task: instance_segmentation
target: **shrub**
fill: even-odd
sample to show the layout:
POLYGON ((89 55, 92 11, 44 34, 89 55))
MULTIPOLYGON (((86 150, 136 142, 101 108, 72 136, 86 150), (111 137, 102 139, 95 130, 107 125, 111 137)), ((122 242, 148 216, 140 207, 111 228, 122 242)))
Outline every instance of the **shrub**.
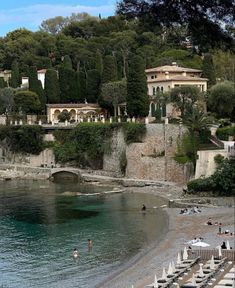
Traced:
POLYGON ((19 126, 7 127, 3 129, 1 127, 0 132, 0 139, 2 140, 6 139, 6 141, 10 148, 13 152, 23 153, 38 154, 42 151, 44 147, 43 138, 43 129, 41 126, 31 125, 21 125, 23 126, 19 126))
POLYGON ((210 177, 208 178, 201 178, 190 181, 187 185, 189 193, 190 192, 197 192, 212 191, 214 187, 214 184, 211 178, 210 177))
POLYGON ((235 126, 225 126, 227 127, 218 128, 216 132, 217 137, 221 140, 228 141, 229 137, 229 136, 233 136, 234 139, 235 137, 235 126))
POLYGON ((223 160, 224 160, 224 156, 220 155, 222 154, 217 154, 214 158, 215 163, 218 165, 222 164, 223 160))
POLYGON ((60 122, 65 122, 66 120, 69 121, 70 119, 70 115, 68 111, 62 111, 58 116, 59 123, 60 122))
POLYGON ((124 125, 125 139, 127 144, 130 144, 136 142, 142 142, 142 138, 145 134, 146 132, 146 128, 145 124, 133 123, 127 123, 125 124, 124 125))

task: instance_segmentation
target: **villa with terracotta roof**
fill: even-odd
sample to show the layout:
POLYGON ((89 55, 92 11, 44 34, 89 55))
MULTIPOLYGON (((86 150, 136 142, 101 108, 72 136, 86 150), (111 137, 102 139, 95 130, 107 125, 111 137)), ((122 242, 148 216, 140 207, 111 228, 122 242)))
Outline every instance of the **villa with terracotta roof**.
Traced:
MULTIPOLYGON (((150 98, 150 109, 149 116, 154 116, 158 104, 156 101, 156 95, 160 92, 165 93, 176 87, 185 86, 197 86, 201 92, 207 92, 207 83, 208 79, 201 77, 202 71, 197 69, 187 68, 178 66, 174 61, 171 65, 167 65, 159 67, 147 69, 145 70, 147 79, 148 91, 150 98)), ((177 115, 177 110, 176 112, 171 102, 164 107, 162 116, 168 116, 166 117, 177 115)))

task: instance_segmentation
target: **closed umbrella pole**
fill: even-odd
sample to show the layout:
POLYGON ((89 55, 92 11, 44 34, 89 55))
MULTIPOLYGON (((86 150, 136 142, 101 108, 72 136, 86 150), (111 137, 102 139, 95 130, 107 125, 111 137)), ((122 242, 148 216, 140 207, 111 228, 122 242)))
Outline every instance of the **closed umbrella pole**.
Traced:
POLYGON ((187 248, 185 246, 183 254, 183 260, 187 260, 188 258, 187 248))
POLYGON ((214 256, 212 255, 210 262, 210 269, 213 270, 215 269, 214 256))
POLYGON ((172 275, 173 273, 172 266, 171 262, 169 263, 168 272, 167 271, 168 275, 172 275))
POLYGON ((166 271, 164 266, 162 274, 162 279, 165 280, 166 280, 167 276, 166 271))
POLYGON ((180 253, 178 253, 177 260, 177 265, 180 265, 181 263, 181 257, 180 253))
POLYGON ((199 273, 199 277, 203 278, 204 276, 203 267, 203 263, 200 263, 199 266, 200 266, 199 273))
POLYGON ((155 274, 154 281, 154 286, 152 287, 157 288, 160 287, 158 285, 157 276, 155 274))
POLYGON ((226 245, 227 250, 230 250, 230 245, 229 240, 227 240, 226 245))
POLYGON ((176 270, 175 267, 174 261, 172 261, 172 265, 171 263, 173 273, 175 273, 176 270))

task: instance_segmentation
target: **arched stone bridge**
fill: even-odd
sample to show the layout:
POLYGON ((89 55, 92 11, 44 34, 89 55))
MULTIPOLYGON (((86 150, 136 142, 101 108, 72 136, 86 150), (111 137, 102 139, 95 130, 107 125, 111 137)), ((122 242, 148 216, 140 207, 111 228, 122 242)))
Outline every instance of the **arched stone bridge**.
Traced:
POLYGON ((54 181, 67 181, 65 180, 72 181, 81 182, 83 178, 81 174, 79 169, 73 168, 65 168, 61 167, 59 168, 51 168, 50 178, 54 181))

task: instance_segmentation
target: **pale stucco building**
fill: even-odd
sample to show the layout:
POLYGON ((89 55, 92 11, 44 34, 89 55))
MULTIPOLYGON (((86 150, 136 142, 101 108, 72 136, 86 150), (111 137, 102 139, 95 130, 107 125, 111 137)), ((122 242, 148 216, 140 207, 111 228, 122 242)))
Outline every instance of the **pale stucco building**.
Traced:
POLYGON ((58 104, 47 104, 47 118, 48 122, 52 122, 57 123, 58 121, 58 116, 61 112, 65 111, 69 112, 71 117, 70 120, 77 122, 79 122, 83 120, 87 120, 89 118, 99 117, 104 116, 102 110, 98 104, 84 103, 74 104, 70 103, 66 104, 60 104, 62 103, 58 104))
MULTIPOLYGON (((154 68, 147 69, 145 70, 147 79, 148 91, 150 98, 150 105, 149 116, 154 116, 157 106, 156 95, 158 95, 162 92, 163 93, 168 92, 172 89, 176 87, 185 86, 197 86, 201 92, 207 92, 207 83, 208 79, 201 77, 202 71, 197 69, 188 68, 177 66, 176 62, 171 65, 167 65, 154 68)), ((171 103, 168 103, 163 110, 163 116, 176 116, 177 112, 171 103)))
MULTIPOLYGON (((42 84, 42 88, 44 89, 45 85, 45 75, 47 70, 46 69, 42 69, 37 71, 37 76, 38 80, 40 80, 42 84)), ((27 77, 22 77, 22 83, 21 85, 22 89, 24 86, 24 88, 28 87, 29 78, 27 77)))

